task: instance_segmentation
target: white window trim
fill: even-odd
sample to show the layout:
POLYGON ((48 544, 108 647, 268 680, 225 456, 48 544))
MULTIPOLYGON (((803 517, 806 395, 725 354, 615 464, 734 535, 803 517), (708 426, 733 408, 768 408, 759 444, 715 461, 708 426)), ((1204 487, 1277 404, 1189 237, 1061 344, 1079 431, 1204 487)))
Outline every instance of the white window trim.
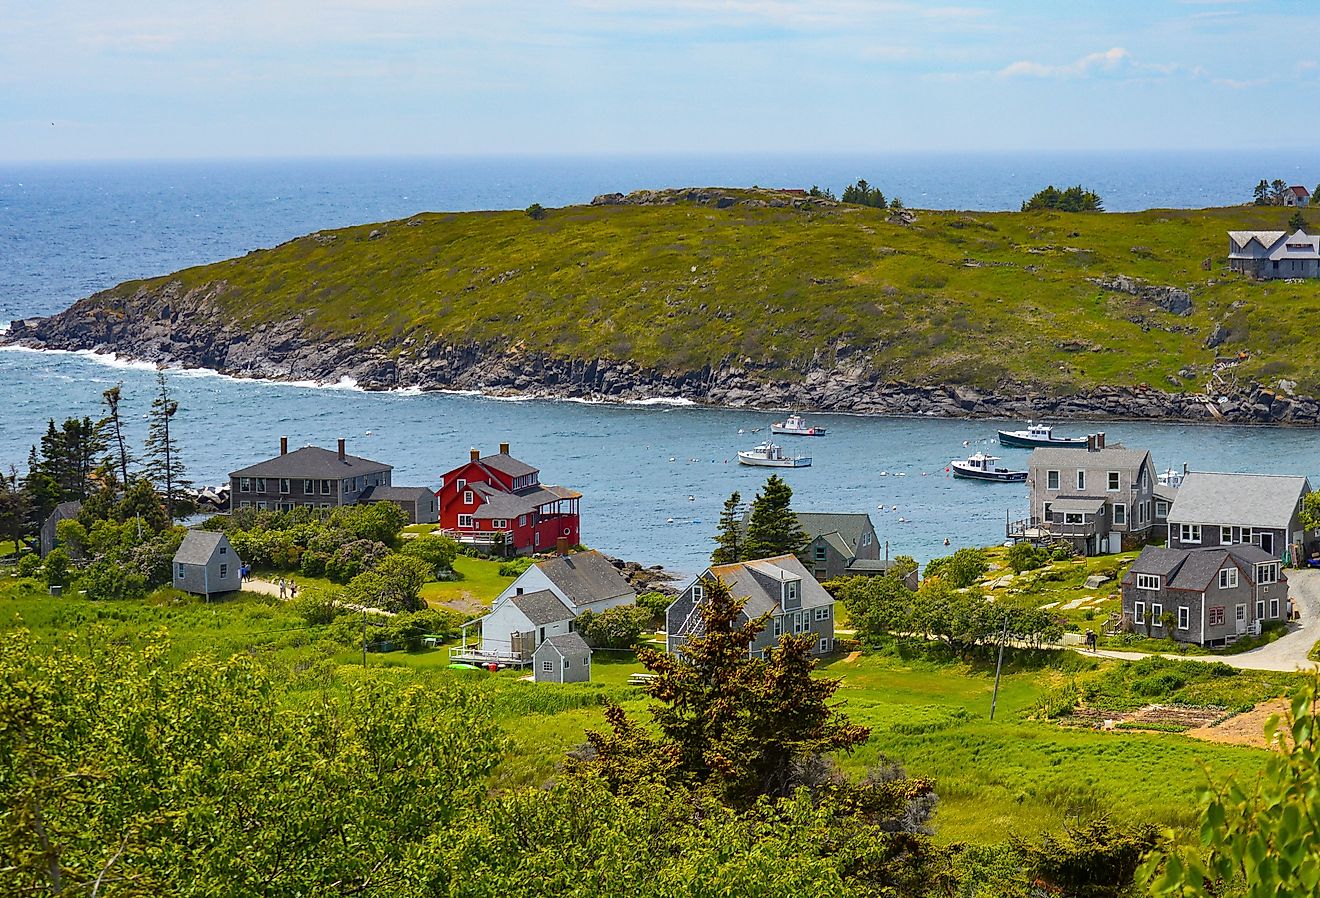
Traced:
POLYGON ((463 503, 467 505, 473 504, 474 500, 474 495, 472 491, 465 491, 463 495, 463 503))
POLYGON ((470 529, 474 527, 473 516, 469 514, 465 515, 461 514, 458 515, 457 526, 461 528, 468 528, 470 529))
POLYGON ((1197 524, 1180 524, 1180 543, 1200 545, 1202 537, 1201 525, 1197 524))
POLYGON ((240 478, 240 487, 239 491, 243 493, 251 493, 251 478, 245 477, 240 478))
POLYGON ((554 672, 554 668, 553 661, 549 660, 544 660, 542 663, 542 672, 554 672))
POLYGON ((1106 492, 1119 492, 1121 489, 1121 473, 1118 471, 1107 471, 1106 492))
POLYGON ((1162 627, 1161 618, 1164 612, 1163 607, 1161 603, 1152 603, 1151 608, 1151 613, 1152 625, 1155 627, 1162 627))
POLYGON ((1275 583, 1279 581, 1278 563, 1262 563, 1257 566, 1257 581, 1258 585, 1266 585, 1275 583))
POLYGON ((1189 606, 1178 606, 1177 615, 1177 629, 1184 632, 1190 628, 1190 610, 1189 606))
POLYGON ((1059 490, 1061 481, 1060 470, 1047 470, 1047 480, 1046 489, 1051 490, 1059 490))
POLYGON ((1113 503, 1113 509, 1114 513, 1112 519, 1114 524, 1126 526, 1128 523, 1128 509, 1126 503, 1113 503))
POLYGON ((1136 601, 1134 604, 1134 610, 1133 615, 1135 624, 1144 624, 1145 616, 1145 603, 1141 601, 1136 601))
POLYGON ((1078 469, 1076 479, 1077 489, 1083 492, 1086 488, 1086 471, 1083 469, 1078 469))
POLYGON ((1239 584, 1238 571, 1236 568, 1225 568, 1220 570, 1219 575, 1219 589, 1226 589, 1237 588, 1239 584))
POLYGON ((1160 588, 1160 577, 1156 575, 1139 573, 1135 575, 1135 584, 1137 589, 1151 591, 1158 591, 1160 588))
POLYGON ((1278 619, 1280 610, 1280 602, 1278 598, 1271 598, 1269 601, 1269 619, 1278 619))
POLYGON ((830 616, 830 607, 829 605, 816 608, 814 618, 817 621, 821 621, 828 620, 830 616))
POLYGON ((828 652, 830 649, 830 639, 827 637, 822 637, 819 642, 819 652, 828 652))
POLYGON ((184 579, 186 576, 186 571, 185 567, 182 563, 176 564, 176 579, 184 579))
POLYGON ((691 587, 692 597, 694 604, 704 601, 704 585, 700 583, 696 583, 691 587))

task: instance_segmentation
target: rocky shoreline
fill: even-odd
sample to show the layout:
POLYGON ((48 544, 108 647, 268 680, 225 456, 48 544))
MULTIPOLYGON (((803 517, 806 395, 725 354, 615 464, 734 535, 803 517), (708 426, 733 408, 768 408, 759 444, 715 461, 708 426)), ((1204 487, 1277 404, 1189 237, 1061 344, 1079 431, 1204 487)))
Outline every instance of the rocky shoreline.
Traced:
POLYGON ((299 317, 248 330, 222 315, 214 299, 225 287, 223 281, 187 292, 176 281, 155 290, 143 288, 126 297, 110 290, 93 296, 52 317, 14 321, 0 343, 39 349, 84 350, 173 367, 211 369, 231 377, 334 384, 348 378, 367 390, 468 390, 490 395, 625 402, 672 400, 734 408, 793 409, 861 414, 969 418, 1121 420, 1320 426, 1320 399, 1286 394, 1257 383, 1240 383, 1214 398, 1141 387, 1104 386, 1070 395, 1054 395, 1028 384, 1005 383, 992 391, 964 385, 926 384, 881 379, 865 350, 839 351, 837 363, 812 365, 789 380, 747 359, 730 359, 718 366, 683 372, 666 372, 611 359, 569 359, 509 347, 405 339, 396 344, 360 345, 348 339, 320 340, 309 338, 299 317))

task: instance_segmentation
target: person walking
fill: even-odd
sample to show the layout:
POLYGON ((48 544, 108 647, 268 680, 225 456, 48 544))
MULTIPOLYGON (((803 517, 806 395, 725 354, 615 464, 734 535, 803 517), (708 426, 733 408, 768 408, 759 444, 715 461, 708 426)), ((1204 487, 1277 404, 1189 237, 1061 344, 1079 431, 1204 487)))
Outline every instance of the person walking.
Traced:
POLYGON ((1092 629, 1088 628, 1085 634, 1086 645, 1090 651, 1095 652, 1097 651, 1098 639, 1097 635, 1092 629))
POLYGON ((286 594, 286 585, 285 580, 282 576, 278 581, 279 591, 279 598, 283 600, 287 597, 286 594))

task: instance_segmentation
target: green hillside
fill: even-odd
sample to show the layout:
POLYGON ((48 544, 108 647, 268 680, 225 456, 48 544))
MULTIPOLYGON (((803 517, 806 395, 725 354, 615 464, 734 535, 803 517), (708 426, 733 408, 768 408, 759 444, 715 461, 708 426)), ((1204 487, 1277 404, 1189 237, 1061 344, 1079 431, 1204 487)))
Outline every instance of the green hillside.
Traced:
POLYGON ((1225 269, 1228 229, 1284 229, 1288 210, 1256 207, 1103 214, 918 212, 914 224, 890 223, 884 211, 856 206, 796 209, 765 204, 775 194, 718 190, 751 203, 577 206, 550 211, 539 221, 519 211, 418 215, 412 219, 322 232, 243 257, 115 288, 113 297, 177 279, 190 288, 223 281, 218 310, 249 327, 302 315, 307 336, 403 347, 404 341, 483 345, 576 358, 613 358, 667 371, 688 371, 730 360, 766 365, 790 379, 810 366, 860 354, 886 379, 996 386, 1027 382, 1062 394, 1104 383, 1200 391, 1217 353, 1203 344, 1219 325, 1227 336, 1218 354, 1248 353, 1237 374, 1271 385, 1286 377, 1311 396, 1320 393, 1320 370, 1307 327, 1320 309, 1320 284, 1254 283, 1225 269), (1122 276, 1190 292, 1192 314, 1176 316, 1132 294, 1101 288, 1087 279, 1122 276))

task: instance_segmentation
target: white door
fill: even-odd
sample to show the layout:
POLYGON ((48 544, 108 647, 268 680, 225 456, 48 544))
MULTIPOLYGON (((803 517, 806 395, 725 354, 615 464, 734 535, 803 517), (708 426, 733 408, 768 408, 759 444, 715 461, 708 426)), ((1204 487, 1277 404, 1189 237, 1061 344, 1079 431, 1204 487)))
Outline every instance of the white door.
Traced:
POLYGON ((1236 606, 1235 628, 1236 633, 1240 635, 1245 633, 1247 629, 1246 605, 1240 604, 1236 606))
POLYGON ((1121 533, 1117 532, 1111 532, 1108 537, 1109 543, 1109 553, 1120 553, 1122 550, 1121 533))

